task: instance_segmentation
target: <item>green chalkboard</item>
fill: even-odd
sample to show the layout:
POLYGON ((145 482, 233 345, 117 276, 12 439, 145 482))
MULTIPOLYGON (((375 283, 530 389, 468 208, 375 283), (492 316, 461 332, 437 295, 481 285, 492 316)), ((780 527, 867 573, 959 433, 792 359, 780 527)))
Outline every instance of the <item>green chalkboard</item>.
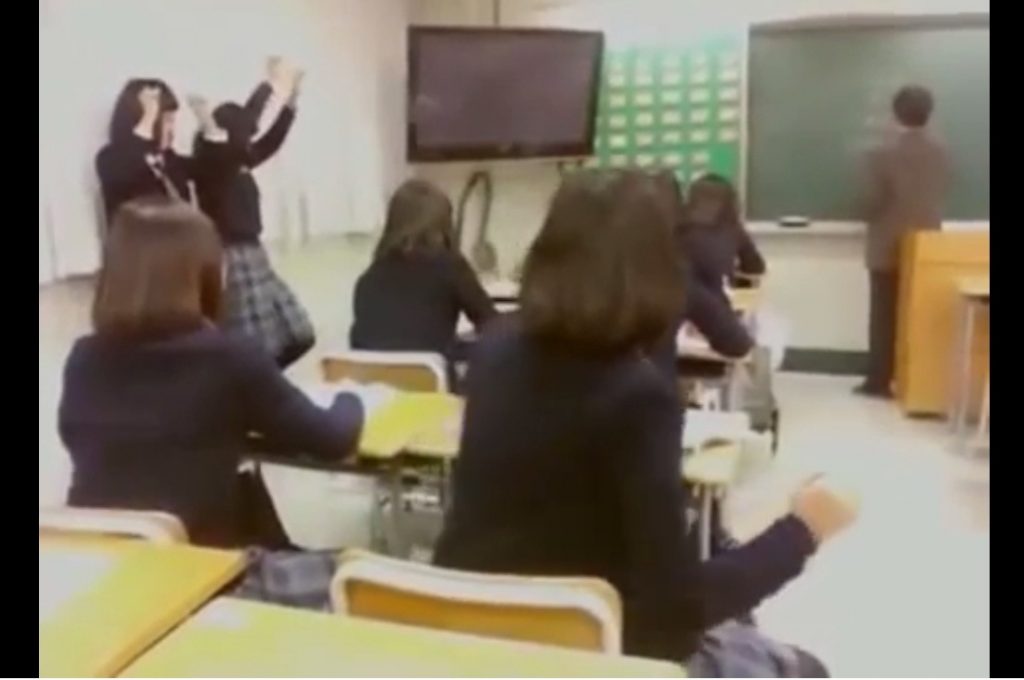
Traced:
POLYGON ((595 155, 584 164, 593 167, 656 167, 673 169, 684 185, 698 175, 711 170, 735 179, 738 175, 741 154, 742 100, 745 93, 742 33, 707 36, 701 40, 665 46, 647 45, 608 49, 604 56, 595 134, 595 155))
POLYGON ((800 215, 815 219, 857 219, 861 161, 864 151, 884 134, 891 120, 890 105, 892 95, 902 84, 915 83, 930 87, 936 98, 933 131, 950 150, 954 179, 946 210, 948 219, 987 219, 989 215, 990 101, 989 32, 987 22, 971 24, 844 28, 776 28, 752 31, 749 47, 749 89, 747 173, 747 205, 750 218, 770 220, 786 215, 800 215))

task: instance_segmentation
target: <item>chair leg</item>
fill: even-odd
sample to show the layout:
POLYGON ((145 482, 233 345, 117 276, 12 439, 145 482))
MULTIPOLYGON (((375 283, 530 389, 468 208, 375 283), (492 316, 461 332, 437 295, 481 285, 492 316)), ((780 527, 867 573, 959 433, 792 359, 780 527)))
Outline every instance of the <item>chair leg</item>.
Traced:
POLYGON ((985 441, 989 435, 989 418, 990 396, 990 378, 987 373, 985 387, 979 417, 977 432, 976 436, 979 442, 985 441))

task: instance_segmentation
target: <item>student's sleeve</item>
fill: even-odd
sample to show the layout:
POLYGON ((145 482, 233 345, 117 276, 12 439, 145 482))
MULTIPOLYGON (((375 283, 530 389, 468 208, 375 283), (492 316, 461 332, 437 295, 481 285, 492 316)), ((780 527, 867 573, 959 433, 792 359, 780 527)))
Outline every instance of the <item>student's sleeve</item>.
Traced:
POLYGON ((271 127, 260 137, 253 142, 250 154, 250 166, 254 168, 260 165, 276 154, 282 145, 295 119, 295 107, 291 104, 287 104, 281 110, 271 127))
POLYGON ((670 635, 681 628, 699 631, 748 612, 798 574, 814 550, 814 542, 807 527, 792 515, 780 520, 748 544, 701 563, 682 516, 689 498, 681 476, 681 418, 678 405, 664 385, 650 386, 631 397, 628 404, 620 404, 608 419, 617 425, 611 432, 613 476, 619 480, 617 503, 622 510, 622 534, 626 537, 627 593, 624 616, 646 622, 644 636, 670 635))
POLYGON ((114 196, 124 194, 128 188, 140 181, 145 181, 152 173, 143 154, 134 152, 123 151, 113 146, 106 146, 96 155, 95 166, 107 212, 111 212, 114 208, 112 201, 114 196))
POLYGON ((454 268, 455 286, 456 293, 461 308, 477 329, 481 328, 485 323, 497 315, 495 307, 493 302, 469 264, 460 254, 455 260, 454 268))
POLYGON ((695 280, 691 280, 691 284, 687 294, 686 311, 686 320, 693 324, 707 340, 714 351, 726 357, 735 358, 745 357, 753 347, 753 341, 738 315, 731 307, 726 296, 712 292, 695 280))
POLYGON ((243 107, 246 113, 256 124, 265 111, 266 107, 273 95, 273 89, 269 82, 261 82, 252 92, 243 107))
POLYGON ((285 378, 270 356, 257 347, 242 343, 234 359, 237 363, 239 388, 237 397, 243 401, 247 429, 263 436, 273 450, 306 455, 329 461, 340 460, 354 452, 362 432, 364 413, 360 400, 352 394, 340 393, 329 409, 320 409, 299 389, 285 378))
POLYGON ((749 232, 742 225, 739 230, 739 239, 737 253, 737 271, 742 274, 759 276, 764 274, 766 270, 766 263, 749 232))

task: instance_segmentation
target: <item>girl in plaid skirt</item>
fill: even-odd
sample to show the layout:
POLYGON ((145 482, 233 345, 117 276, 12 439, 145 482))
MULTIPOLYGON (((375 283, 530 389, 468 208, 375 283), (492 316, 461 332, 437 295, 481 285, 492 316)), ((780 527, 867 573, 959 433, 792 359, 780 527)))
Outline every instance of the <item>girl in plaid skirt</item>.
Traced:
POLYGON ((282 145, 293 123, 301 73, 275 58, 269 61, 267 82, 260 85, 244 106, 229 102, 215 108, 212 115, 216 125, 227 133, 226 141, 216 142, 202 136, 195 137, 194 156, 197 168, 196 186, 200 207, 215 221, 223 243, 226 270, 224 327, 257 339, 282 368, 294 363, 313 346, 315 337, 308 315, 292 291, 272 269, 268 256, 260 241, 262 226, 259 189, 251 171, 273 156, 282 145), (274 98, 285 101, 273 124, 262 136, 255 138, 260 115, 274 98))

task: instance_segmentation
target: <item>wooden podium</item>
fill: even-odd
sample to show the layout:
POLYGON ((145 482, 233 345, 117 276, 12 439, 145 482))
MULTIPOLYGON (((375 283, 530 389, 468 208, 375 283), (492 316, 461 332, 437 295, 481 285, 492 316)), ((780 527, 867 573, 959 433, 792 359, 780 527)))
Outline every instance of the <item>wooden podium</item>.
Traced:
MULTIPOLYGON (((902 409, 907 415, 945 415, 950 402, 950 389, 956 340, 958 332, 960 296, 957 289, 958 281, 971 276, 989 276, 989 231, 969 232, 927 231, 909 234, 902 245, 901 256, 895 361, 895 395, 902 409)), ((987 313, 981 315, 972 341, 971 412, 977 411, 988 365, 989 319, 987 313)))

